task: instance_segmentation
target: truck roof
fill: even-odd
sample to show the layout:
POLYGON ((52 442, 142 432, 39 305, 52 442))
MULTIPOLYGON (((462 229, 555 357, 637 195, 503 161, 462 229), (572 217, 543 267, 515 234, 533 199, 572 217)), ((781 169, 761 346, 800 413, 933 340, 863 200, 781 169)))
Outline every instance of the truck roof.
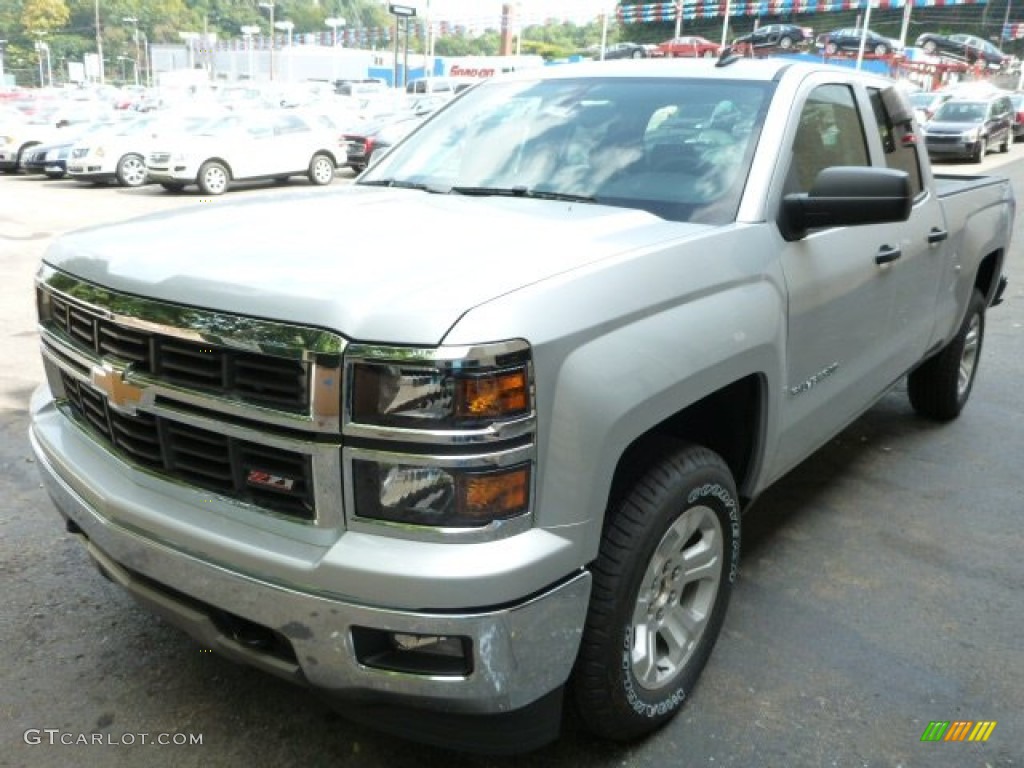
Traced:
POLYGON ((752 58, 738 57, 721 67, 717 58, 681 59, 677 58, 661 59, 594 61, 529 69, 503 75, 500 77, 522 80, 575 78, 582 77, 632 77, 659 78, 696 77, 729 80, 747 80, 769 81, 779 77, 780 73, 787 70, 806 73, 817 71, 834 71, 848 78, 860 77, 877 80, 879 76, 823 63, 793 61, 782 58, 752 58))

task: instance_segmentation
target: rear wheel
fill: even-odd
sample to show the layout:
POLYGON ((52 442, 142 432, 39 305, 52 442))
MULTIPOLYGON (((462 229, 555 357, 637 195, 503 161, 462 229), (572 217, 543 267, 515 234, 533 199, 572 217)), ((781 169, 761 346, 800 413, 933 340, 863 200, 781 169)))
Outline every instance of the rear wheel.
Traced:
POLYGON ((642 50, 637 49, 632 52, 631 57, 635 59, 637 59, 644 58, 644 54, 642 50))
POLYGON ((886 56, 889 52, 889 48, 884 44, 877 44, 874 48, 874 52, 876 56, 886 56))
POLYGON ((714 58, 716 53, 712 50, 706 50, 703 54, 704 59, 705 58, 714 58))
POLYGON ((956 335, 942 350, 922 364, 908 376, 908 394, 912 406, 918 414, 940 421, 948 421, 957 417, 968 400, 976 375, 985 331, 985 298, 976 288, 972 294, 965 317, 956 335))
POLYGON ((828 42, 825 47, 826 53, 830 55, 835 55, 838 51, 838 45, 833 42, 828 42))
POLYGON ((660 727, 677 713, 702 671, 721 628, 738 565, 740 537, 740 512, 731 472, 719 456, 701 446, 684 445, 668 451, 634 485, 613 514, 604 532, 598 557, 594 565, 592 596, 572 684, 581 719, 596 735, 617 740, 630 740, 660 727))
POLYGON ((783 49, 789 49, 793 47, 794 43, 793 39, 787 36, 782 36, 779 41, 779 47, 783 49))
POLYGON ((141 155, 135 154, 129 154, 122 157, 118 162, 115 174, 118 183, 122 186, 132 188, 141 186, 146 183, 147 173, 144 161, 141 155))
POLYGON ((330 157, 322 153, 317 153, 311 160, 308 171, 308 177, 311 183, 318 186, 327 185, 333 181, 335 174, 335 167, 334 163, 330 157))
POLYGON ((937 50, 937 44, 933 41, 930 40, 925 42, 923 46, 923 50, 927 53, 931 55, 935 54, 937 50))
POLYGON ((203 194, 214 196, 222 194, 227 191, 230 184, 230 175, 228 169, 221 163, 217 161, 208 161, 201 166, 197 180, 198 185, 203 194))
POLYGON ((1000 146, 1000 153, 1008 153, 1010 149, 1011 139, 1011 135, 1009 131, 1005 136, 1000 146))

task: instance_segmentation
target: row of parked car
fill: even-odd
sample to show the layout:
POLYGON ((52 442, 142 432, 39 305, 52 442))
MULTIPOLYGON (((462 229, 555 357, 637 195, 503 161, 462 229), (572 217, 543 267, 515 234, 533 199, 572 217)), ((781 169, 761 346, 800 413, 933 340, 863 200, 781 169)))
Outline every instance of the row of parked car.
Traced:
POLYGON ((930 159, 966 159, 980 164, 988 152, 995 150, 1008 153, 1014 141, 1024 137, 1024 93, 1008 92, 978 84, 973 84, 967 87, 931 92, 920 92, 909 95, 923 130, 930 159))
POLYGON ((235 181, 269 179, 282 183, 294 176, 304 176, 314 185, 331 184, 339 167, 362 170, 378 150, 400 139, 448 99, 439 95, 398 97, 388 93, 356 109, 355 105, 332 100, 290 108, 266 106, 229 109, 212 106, 170 107, 140 114, 122 113, 60 127, 8 112, 0 113, 0 170, 6 173, 24 172, 91 183, 114 183, 128 188, 154 182, 173 193, 195 185, 204 195, 223 195, 235 181))
MULTIPOLYGON (((768 50, 790 51, 814 47, 829 56, 860 52, 861 46, 868 57, 885 57, 904 48, 899 41, 861 27, 846 27, 823 33, 815 37, 812 29, 796 24, 765 24, 732 40, 732 46, 741 51, 762 52, 768 50)), ((915 45, 929 55, 950 57, 973 65, 980 62, 987 67, 1004 68, 1013 63, 1014 57, 1005 53, 989 41, 973 35, 925 33, 916 38, 915 45)), ((685 57, 715 57, 720 54, 722 46, 701 36, 685 35, 654 45, 647 45, 628 42, 618 43, 606 48, 604 58, 685 57)))

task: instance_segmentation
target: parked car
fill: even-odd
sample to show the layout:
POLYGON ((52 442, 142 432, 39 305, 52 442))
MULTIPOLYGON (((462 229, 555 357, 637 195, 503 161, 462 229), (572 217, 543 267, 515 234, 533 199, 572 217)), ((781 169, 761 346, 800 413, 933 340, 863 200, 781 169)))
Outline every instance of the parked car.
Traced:
POLYGON ((205 195, 220 195, 227 191, 233 182, 239 180, 270 179, 283 182, 296 175, 306 176, 313 185, 327 185, 333 181, 340 154, 338 134, 336 130, 293 110, 282 109, 231 114, 209 121, 190 135, 180 135, 169 141, 163 141, 146 156, 146 167, 150 180, 173 192, 178 192, 195 183, 205 195))
POLYGON ((841 52, 856 52, 860 50, 862 36, 864 40, 864 50, 867 55, 884 56, 888 55, 900 47, 898 42, 874 32, 862 28, 851 27, 834 30, 820 35, 817 39, 816 46, 823 49, 827 55, 835 55, 841 52))
POLYGON ((986 66, 998 68, 1008 64, 1012 58, 989 41, 982 38, 966 34, 943 35, 931 33, 927 33, 917 37, 916 46, 921 48, 927 53, 934 55, 943 55, 961 59, 973 64, 980 60, 984 62, 986 66))
POLYGON ((430 77, 410 80, 406 86, 406 94, 442 94, 450 97, 480 82, 478 78, 463 77, 430 77))
POLYGON ((930 158, 968 158, 977 163, 981 162, 990 147, 998 146, 1000 152, 1007 152, 1013 139, 1013 124, 1015 111, 1008 95, 999 95, 986 98, 956 98, 948 100, 938 108, 933 117, 924 127, 926 145, 930 158))
POLYGON ((347 146, 347 165, 358 173, 364 170, 369 164, 374 153, 391 147, 410 133, 423 122, 426 116, 418 115, 368 122, 359 128, 346 134, 347 146))
POLYGON ((670 57, 701 57, 710 58, 718 56, 722 46, 699 36, 681 36, 660 43, 657 47, 661 56, 670 57))
POLYGON ((94 135, 90 135, 78 141, 72 149, 67 164, 68 175, 77 181, 94 182, 116 181, 120 186, 137 187, 147 183, 145 158, 157 142, 167 135, 181 132, 188 133, 212 118, 210 113, 196 114, 173 112, 154 112, 130 121, 109 131, 94 135))
POLYGON ((813 40, 813 30, 792 24, 771 24, 759 27, 748 34, 735 38, 733 45, 739 47, 747 47, 755 49, 776 48, 784 50, 789 50, 813 40))
MULTIPOLYGON (((603 59, 607 60, 616 59, 635 59, 646 58, 650 56, 648 49, 645 45, 631 42, 620 42, 605 46, 603 59)), ((600 56, 600 50, 598 49, 597 55, 600 56)))
POLYGON ((96 135, 102 132, 111 130, 117 126, 116 122, 104 121, 67 128, 59 132, 58 136, 64 136, 48 143, 36 145, 27 150, 22 162, 22 169, 28 174, 42 174, 51 179, 59 179, 67 176, 67 160, 74 145, 88 135, 96 135))
POLYGON ((0 124, 0 172, 7 174, 17 173, 20 169, 23 161, 34 146, 56 140, 66 128, 60 128, 45 115, 22 115, 10 116, 0 124))

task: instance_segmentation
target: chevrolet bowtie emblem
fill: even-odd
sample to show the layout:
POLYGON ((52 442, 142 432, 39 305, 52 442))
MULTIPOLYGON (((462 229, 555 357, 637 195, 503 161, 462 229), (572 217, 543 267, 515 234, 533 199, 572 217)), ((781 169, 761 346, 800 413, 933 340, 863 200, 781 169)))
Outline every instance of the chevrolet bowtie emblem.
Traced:
POLYGON ((114 409, 129 414, 134 414, 138 405, 143 401, 145 390, 125 381, 123 371, 105 365, 92 368, 91 373, 91 382, 93 387, 103 392, 107 397, 108 402, 114 409))

